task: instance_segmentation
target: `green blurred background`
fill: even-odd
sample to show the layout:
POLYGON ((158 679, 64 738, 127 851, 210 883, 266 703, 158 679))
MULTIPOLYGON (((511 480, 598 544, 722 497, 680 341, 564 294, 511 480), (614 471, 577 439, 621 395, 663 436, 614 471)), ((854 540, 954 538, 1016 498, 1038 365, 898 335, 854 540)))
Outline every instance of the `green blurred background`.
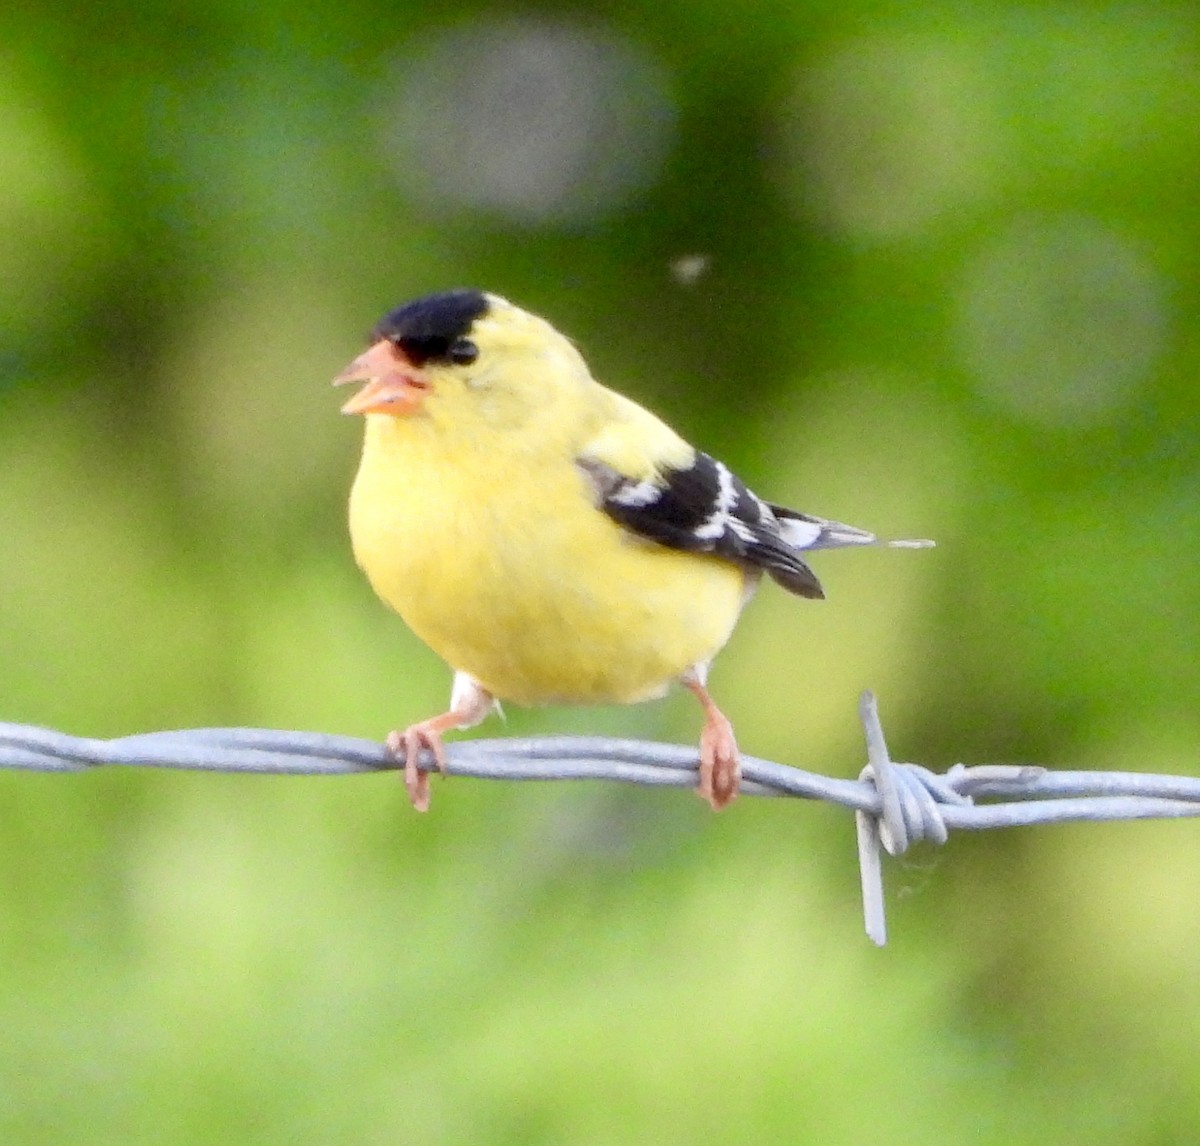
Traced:
MULTIPOLYGON (((362 425, 340 417, 328 383, 384 309, 431 289, 477 284, 544 314, 578 340, 600 378, 646 402, 773 498, 892 534, 937 537, 933 553, 868 552, 820 557, 824 605, 763 591, 713 674, 746 751, 844 776, 862 765, 856 694, 876 688, 895 755, 942 769, 957 760, 1193 772, 1200 738, 1200 554, 1197 245, 1200 229, 1200 19, 1193 5, 612 3, 601 17, 585 6, 307 0, 295 5, 30 3, 0 14, 0 716, 97 736, 202 724, 295 727, 373 736, 439 710, 450 675, 372 596, 350 558, 343 516, 362 425)), ((744 799, 719 818, 680 792, 436 781, 431 815, 412 815, 394 776, 333 780, 110 772, 84 776, 0 775, 0 1142, 49 1143, 1193 1142, 1200 1138, 1200 830, 1190 823, 1060 827, 965 837, 889 868, 891 947, 878 952, 861 936, 851 820, 839 809, 744 799)), ((689 696, 630 710, 511 712, 508 731, 610 731, 694 742, 700 716, 689 696)))

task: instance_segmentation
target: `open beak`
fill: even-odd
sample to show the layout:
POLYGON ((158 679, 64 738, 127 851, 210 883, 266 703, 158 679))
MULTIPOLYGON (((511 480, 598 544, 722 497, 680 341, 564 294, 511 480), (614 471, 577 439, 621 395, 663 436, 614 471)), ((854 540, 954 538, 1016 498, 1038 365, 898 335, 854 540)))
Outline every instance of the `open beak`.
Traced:
POLYGON ((341 407, 341 412, 347 414, 382 413, 392 415, 402 415, 415 412, 428 392, 429 386, 401 351, 387 339, 380 339, 333 379, 334 386, 362 382, 367 383, 341 407))

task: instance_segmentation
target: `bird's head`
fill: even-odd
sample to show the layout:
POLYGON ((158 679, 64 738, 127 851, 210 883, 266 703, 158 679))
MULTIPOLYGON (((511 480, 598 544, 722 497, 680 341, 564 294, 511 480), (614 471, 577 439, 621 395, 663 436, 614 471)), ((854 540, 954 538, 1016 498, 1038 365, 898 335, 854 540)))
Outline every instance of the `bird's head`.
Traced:
POLYGON ((334 379, 334 384, 365 383, 341 408, 346 414, 379 414, 400 417, 443 410, 459 419, 471 411, 486 410, 492 418, 553 400, 555 390, 590 379, 582 359, 570 342, 545 322, 497 296, 474 290, 455 290, 423 297, 388 312, 372 332, 369 347, 334 379))

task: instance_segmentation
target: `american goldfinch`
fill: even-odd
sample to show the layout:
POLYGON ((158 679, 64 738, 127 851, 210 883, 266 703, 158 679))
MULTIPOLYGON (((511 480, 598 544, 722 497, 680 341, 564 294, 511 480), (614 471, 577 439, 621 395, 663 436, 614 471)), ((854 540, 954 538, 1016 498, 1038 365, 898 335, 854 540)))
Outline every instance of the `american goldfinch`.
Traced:
POLYGON ((705 716, 699 751, 699 793, 717 810, 736 796, 741 772, 733 729, 706 690, 707 672, 764 572, 790 592, 806 598, 823 598, 822 587, 802 556, 807 550, 879 543, 873 533, 762 501, 722 463, 695 449, 643 407, 594 381, 577 348, 550 324, 493 294, 459 289, 411 301, 386 314, 372 333, 369 348, 336 377, 335 384, 365 383, 341 409, 365 417, 365 443, 349 503, 353 553, 377 594, 455 671, 449 711, 390 734, 387 748, 404 763, 407 792, 419 811, 428 807, 428 781, 416 766, 423 748, 444 768, 443 733, 479 724, 504 699, 521 705, 631 703, 659 697, 677 680, 698 698, 705 716))

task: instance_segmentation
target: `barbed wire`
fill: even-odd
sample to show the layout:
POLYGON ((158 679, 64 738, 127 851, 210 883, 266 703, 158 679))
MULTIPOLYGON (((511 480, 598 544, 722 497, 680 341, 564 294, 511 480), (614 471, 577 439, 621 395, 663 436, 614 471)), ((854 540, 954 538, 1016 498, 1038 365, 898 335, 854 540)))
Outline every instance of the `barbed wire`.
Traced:
MULTIPOLYGON (((881 947, 886 941, 881 853, 899 856, 921 840, 940 846, 953 830, 979 830, 1050 823, 1200 816, 1200 778, 1110 771, 1056 771, 1028 765, 955 765, 941 775, 917 764, 891 760, 873 694, 865 692, 858 708, 866 737, 868 762, 857 780, 839 779, 749 756, 742 755, 742 794, 820 800, 855 811, 865 927, 870 939, 881 947)), ((348 775, 394 770, 404 766, 380 744, 369 740, 321 733, 235 728, 217 728, 154 732, 106 740, 78 737, 36 726, 0 722, 0 768, 45 772, 83 772, 99 766, 150 767, 215 772, 298 775, 348 775)), ((697 750, 693 747, 606 737, 538 737, 462 741, 446 744, 447 775, 496 780, 609 780, 653 786, 692 787, 696 783, 697 750)), ((417 764, 424 773, 437 769, 428 751, 417 764)))

